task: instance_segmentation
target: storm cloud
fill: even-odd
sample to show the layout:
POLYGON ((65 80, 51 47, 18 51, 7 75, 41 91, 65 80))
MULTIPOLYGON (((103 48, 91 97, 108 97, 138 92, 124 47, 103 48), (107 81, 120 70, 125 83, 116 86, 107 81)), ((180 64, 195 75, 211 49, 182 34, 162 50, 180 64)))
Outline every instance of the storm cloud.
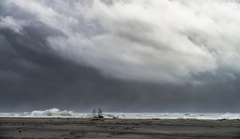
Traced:
POLYGON ((1 0, 0 5, 0 102, 0 111, 16 111, 40 109, 46 109, 54 107, 79 111, 87 111, 97 107, 101 107, 108 111, 141 112, 179 112, 183 111, 204 112, 237 112, 239 103, 240 91, 239 83, 240 39, 240 3, 236 1, 216 0, 154 0, 148 1, 144 0, 134 1, 116 0, 95 0, 89 1, 67 0, 1 0))

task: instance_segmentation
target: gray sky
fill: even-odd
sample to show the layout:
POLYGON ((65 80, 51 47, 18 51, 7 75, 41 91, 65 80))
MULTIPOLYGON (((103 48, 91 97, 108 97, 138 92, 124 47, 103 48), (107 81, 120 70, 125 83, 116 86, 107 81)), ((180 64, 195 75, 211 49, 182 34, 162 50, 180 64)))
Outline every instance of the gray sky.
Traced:
POLYGON ((240 5, 238 1, 216 0, 133 0, 80 0, 0 0, 0 112, 43 110, 53 108, 72 110, 78 112, 91 112, 93 108, 101 108, 105 111, 118 112, 239 112, 240 84, 239 76, 240 72, 240 5))

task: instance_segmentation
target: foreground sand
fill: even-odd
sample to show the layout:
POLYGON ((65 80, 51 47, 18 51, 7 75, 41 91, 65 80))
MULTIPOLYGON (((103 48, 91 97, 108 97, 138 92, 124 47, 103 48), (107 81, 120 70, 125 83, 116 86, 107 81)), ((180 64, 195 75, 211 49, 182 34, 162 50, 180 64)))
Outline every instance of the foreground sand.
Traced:
POLYGON ((225 139, 234 138, 240 138, 240 120, 190 120, 192 119, 185 120, 181 119, 177 120, 167 120, 151 119, 147 120, 141 119, 94 119, 72 118, 0 118, 0 139, 15 138, 28 139, 32 138, 43 139, 47 138, 56 139, 79 138, 95 138, 99 139, 112 138, 133 138, 137 139, 154 138, 169 138, 173 139, 184 138, 190 139, 188 138, 227 138, 225 139))

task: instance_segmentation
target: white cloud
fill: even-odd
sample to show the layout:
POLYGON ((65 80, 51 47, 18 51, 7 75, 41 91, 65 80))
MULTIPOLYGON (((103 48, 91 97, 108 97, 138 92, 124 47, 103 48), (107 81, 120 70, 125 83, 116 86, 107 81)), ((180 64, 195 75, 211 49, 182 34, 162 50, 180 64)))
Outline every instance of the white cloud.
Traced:
POLYGON ((12 30, 16 33, 21 33, 22 29, 22 26, 26 25, 25 24, 25 22, 23 21, 14 19, 13 17, 8 16, 6 17, 0 17, 0 28, 8 28, 12 30))
POLYGON ((98 0, 86 4, 82 3, 74 2, 70 4, 66 1, 55 1, 51 3, 50 1, 9 0, 8 2, 13 3, 30 13, 36 16, 38 20, 47 25, 64 33, 66 37, 48 37, 48 41, 51 47, 67 58, 89 65, 98 69, 105 75, 117 78, 123 79, 143 81, 159 83, 173 83, 177 84, 192 83, 201 83, 190 76, 193 74, 200 74, 206 72, 212 72, 227 65, 239 72, 239 70, 236 65, 239 60, 240 46, 240 15, 240 5, 237 1, 214 0, 176 0, 172 1, 166 0, 153 0, 149 1, 143 0, 136 1, 130 0, 127 2, 123 0, 112 1, 112 4, 107 4, 98 0), (62 11, 60 7, 65 7, 62 11))

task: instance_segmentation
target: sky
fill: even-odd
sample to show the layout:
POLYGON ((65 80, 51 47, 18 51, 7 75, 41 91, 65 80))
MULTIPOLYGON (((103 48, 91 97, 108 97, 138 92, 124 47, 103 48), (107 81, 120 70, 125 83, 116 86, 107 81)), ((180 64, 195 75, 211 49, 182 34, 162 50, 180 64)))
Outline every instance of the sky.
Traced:
POLYGON ((40 110, 55 108, 70 110, 77 112, 90 112, 95 108, 101 108, 105 111, 112 112, 227 112, 240 113, 240 107, 240 63, 240 4, 238 0, 50 0, 0 0, 0 112, 14 112, 40 110))

